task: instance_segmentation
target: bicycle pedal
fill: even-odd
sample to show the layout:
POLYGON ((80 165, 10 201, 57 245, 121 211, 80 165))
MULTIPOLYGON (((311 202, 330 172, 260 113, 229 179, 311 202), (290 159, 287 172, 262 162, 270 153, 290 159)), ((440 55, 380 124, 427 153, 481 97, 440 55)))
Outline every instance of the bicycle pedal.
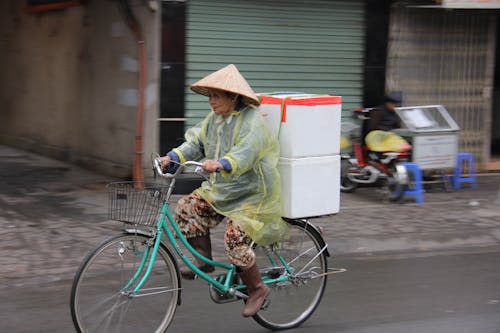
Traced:
POLYGON ((266 298, 263 303, 261 307, 261 310, 266 310, 269 306, 271 302, 271 300, 266 298))

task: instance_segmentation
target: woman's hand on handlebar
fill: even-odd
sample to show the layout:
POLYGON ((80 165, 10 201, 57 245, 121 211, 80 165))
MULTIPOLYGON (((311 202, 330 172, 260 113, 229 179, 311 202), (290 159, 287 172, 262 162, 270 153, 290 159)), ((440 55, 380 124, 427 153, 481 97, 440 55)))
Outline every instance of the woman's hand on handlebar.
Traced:
POLYGON ((209 173, 218 172, 218 171, 223 169, 223 167, 221 163, 215 160, 205 160, 202 165, 202 169, 205 173, 209 173))
MULTIPOLYGON (((206 160, 201 164, 197 162, 191 161, 186 162, 186 164, 191 165, 199 165, 204 173, 209 173, 218 172, 218 171, 223 169, 223 167, 221 163, 215 160, 206 160)), ((160 157, 158 158, 161 163, 161 168, 163 172, 167 171, 172 162, 172 160, 170 156, 166 155, 167 156, 160 157)))
POLYGON ((161 165, 163 171, 165 171, 170 164, 171 163, 171 159, 170 156, 164 156, 159 158, 162 164, 161 165))

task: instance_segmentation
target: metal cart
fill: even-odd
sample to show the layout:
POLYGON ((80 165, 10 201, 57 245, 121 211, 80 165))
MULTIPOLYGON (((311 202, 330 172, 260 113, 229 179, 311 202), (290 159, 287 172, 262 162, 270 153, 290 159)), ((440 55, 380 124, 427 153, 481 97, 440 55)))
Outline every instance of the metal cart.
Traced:
POLYGON ((456 158, 458 150, 458 133, 460 129, 458 125, 450 115, 444 106, 440 105, 427 105, 423 106, 412 106, 396 108, 396 112, 400 117, 402 121, 402 128, 393 131, 400 135, 410 142, 413 146, 412 155, 412 161, 418 163, 422 170, 454 168, 456 164, 456 158))

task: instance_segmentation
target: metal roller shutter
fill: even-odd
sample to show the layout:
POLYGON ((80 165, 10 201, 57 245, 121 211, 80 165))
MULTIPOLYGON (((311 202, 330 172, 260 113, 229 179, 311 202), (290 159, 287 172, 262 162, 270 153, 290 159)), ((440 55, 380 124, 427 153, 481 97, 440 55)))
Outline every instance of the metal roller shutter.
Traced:
POLYGON ((190 0, 188 4, 187 19, 186 60, 186 92, 185 115, 188 120, 185 125, 190 126, 201 120, 208 112, 207 98, 189 92, 188 85, 210 73, 230 63, 236 64, 256 92, 291 91, 339 95, 343 96, 344 110, 349 110, 360 105, 362 96, 364 28, 364 6, 362 1, 290 0, 285 1, 253 0, 190 0))
POLYGON ((491 111, 492 104, 491 93, 493 84, 496 16, 492 11, 449 11, 434 9, 407 8, 398 6, 393 8, 391 15, 390 39, 387 75, 387 87, 389 91, 403 91, 404 103, 408 105, 443 104, 461 128, 459 139, 459 150, 474 153, 479 162, 488 164, 490 151, 491 111))

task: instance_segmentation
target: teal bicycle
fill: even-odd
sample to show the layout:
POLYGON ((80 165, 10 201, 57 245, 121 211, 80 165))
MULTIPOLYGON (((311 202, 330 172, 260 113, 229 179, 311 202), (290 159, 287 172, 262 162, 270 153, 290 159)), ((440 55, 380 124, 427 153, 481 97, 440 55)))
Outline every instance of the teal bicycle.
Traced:
MULTIPOLYGON (((108 185, 110 200, 110 218, 126 223, 123 233, 106 240, 87 255, 76 274, 71 291, 71 314, 76 331, 84 333, 105 332, 165 332, 173 319, 177 306, 181 305, 181 279, 175 254, 201 278, 209 283, 209 295, 215 303, 243 301, 247 298, 246 287, 239 279, 234 265, 209 259, 197 252, 186 240, 169 210, 169 200, 175 185, 176 178, 185 167, 195 166, 195 173, 201 173, 200 163, 189 161, 180 165, 174 174, 163 173, 160 160, 153 158, 154 170, 168 181, 164 184, 128 182, 113 183, 108 185), (181 249, 179 242, 195 257, 218 268, 214 273, 208 274, 200 270, 181 249)), ((327 259, 329 255, 326 244, 319 230, 306 220, 284 219, 290 226, 289 237, 270 246, 254 246, 263 280, 270 287, 271 291, 263 307, 253 318, 262 326, 271 330, 283 330, 297 327, 309 318, 320 303, 327 281, 328 274, 327 259)))

